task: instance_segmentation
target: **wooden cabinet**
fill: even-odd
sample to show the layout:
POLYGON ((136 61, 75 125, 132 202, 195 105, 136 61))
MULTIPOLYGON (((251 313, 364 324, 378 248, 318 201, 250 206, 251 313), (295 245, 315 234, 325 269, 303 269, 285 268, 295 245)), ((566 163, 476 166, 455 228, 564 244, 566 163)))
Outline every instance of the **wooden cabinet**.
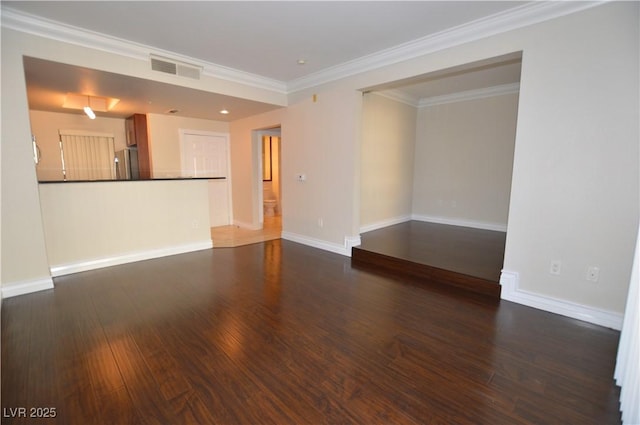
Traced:
POLYGON ((126 142, 128 147, 137 147, 138 155, 139 179, 151 179, 151 164, 149 143, 147 129, 147 124, 146 115, 142 114, 135 114, 125 120, 126 136, 126 142))

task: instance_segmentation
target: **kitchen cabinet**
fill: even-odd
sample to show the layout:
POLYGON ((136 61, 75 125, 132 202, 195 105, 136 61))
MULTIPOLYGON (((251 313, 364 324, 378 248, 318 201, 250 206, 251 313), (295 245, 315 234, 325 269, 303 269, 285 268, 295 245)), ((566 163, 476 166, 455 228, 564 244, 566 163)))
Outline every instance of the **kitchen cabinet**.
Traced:
POLYGON ((126 134, 126 140, 127 146, 137 148, 138 157, 139 179, 151 179, 151 164, 149 142, 147 130, 147 122, 146 115, 142 114, 135 114, 125 120, 126 134))

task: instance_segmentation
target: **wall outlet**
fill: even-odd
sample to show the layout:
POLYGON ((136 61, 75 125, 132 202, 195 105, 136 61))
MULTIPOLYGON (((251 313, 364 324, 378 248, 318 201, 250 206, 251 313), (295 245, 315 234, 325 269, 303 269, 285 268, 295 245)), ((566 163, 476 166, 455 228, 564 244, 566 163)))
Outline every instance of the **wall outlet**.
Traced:
POLYGON ((306 181, 306 174, 301 173, 296 175, 296 179, 298 182, 302 182, 306 181))
POLYGON ((550 271, 549 269, 550 274, 555 275, 560 275, 561 273, 561 266, 562 264, 560 260, 553 260, 552 262, 551 260, 550 271))
POLYGON ((199 228, 199 221, 194 219, 191 224, 192 228, 195 229, 199 228))
POLYGON ((317 225, 318 223, 318 227, 323 228, 324 222, 323 223, 323 218, 318 218, 317 225))
POLYGON ((586 280, 593 282, 597 282, 599 279, 599 275, 600 269, 595 266, 591 266, 587 268, 586 280))

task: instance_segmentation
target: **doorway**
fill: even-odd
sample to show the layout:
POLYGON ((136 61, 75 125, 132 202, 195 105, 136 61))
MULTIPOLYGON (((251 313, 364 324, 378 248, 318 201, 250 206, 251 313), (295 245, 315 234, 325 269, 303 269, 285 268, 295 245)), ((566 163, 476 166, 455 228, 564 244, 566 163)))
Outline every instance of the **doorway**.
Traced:
POLYGON ((254 164, 258 164, 257 183, 257 196, 255 200, 258 207, 258 216, 262 228, 275 229, 281 229, 282 211, 281 168, 281 129, 279 127, 261 130, 258 130, 254 139, 254 164))

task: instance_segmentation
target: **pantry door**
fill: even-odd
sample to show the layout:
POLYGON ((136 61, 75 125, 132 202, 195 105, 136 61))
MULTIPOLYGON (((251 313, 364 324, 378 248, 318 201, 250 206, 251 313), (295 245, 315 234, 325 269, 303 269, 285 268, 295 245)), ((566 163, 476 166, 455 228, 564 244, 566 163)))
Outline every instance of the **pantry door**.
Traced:
POLYGON ((232 223, 231 208, 230 166, 229 145, 229 135, 225 133, 216 133, 188 130, 181 130, 181 148, 182 176, 186 178, 210 178, 208 183, 209 189, 210 227, 228 225, 232 223))

